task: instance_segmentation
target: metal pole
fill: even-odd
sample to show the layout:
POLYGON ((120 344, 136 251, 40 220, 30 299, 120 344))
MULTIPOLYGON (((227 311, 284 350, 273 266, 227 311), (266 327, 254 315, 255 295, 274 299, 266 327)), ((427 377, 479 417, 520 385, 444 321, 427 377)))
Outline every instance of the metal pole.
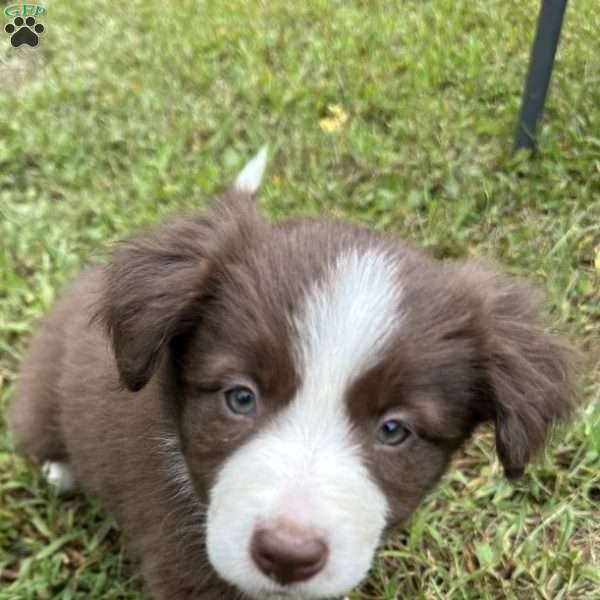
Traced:
POLYGON ((523 96, 520 115, 514 145, 515 150, 526 148, 536 150, 536 128, 543 111, 546 97, 551 77, 565 13, 567 0, 542 0, 534 43, 532 49, 526 85, 523 96))

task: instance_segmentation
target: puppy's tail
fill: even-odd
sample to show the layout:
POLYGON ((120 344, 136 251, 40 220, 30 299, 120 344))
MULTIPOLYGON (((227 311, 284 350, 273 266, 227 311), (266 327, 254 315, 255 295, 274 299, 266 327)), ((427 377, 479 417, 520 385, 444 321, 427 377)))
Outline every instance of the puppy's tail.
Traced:
POLYGON ((254 195, 257 192, 263 178, 266 166, 268 153, 268 146, 264 145, 259 151, 245 166, 240 172, 237 177, 234 184, 234 190, 254 195))

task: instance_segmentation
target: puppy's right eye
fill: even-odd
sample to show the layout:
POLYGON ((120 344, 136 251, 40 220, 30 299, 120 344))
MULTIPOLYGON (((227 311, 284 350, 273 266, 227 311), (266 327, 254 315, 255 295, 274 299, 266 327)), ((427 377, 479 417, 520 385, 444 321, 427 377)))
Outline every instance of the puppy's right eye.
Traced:
POLYGON ((389 446, 400 446, 410 435, 410 431, 399 419, 388 419, 381 424, 377 432, 377 439, 379 443, 389 446))
POLYGON ((256 395, 249 387, 239 386, 230 389, 225 392, 225 400, 228 407, 233 413, 245 416, 253 416, 256 412, 256 395))

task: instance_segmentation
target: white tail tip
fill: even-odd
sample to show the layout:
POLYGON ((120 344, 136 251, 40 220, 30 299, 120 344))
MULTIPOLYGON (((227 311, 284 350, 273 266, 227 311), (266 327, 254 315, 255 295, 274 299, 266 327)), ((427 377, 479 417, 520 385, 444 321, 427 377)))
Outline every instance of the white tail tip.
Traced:
POLYGON ((234 188, 240 191, 248 192, 253 194, 256 193, 262 181, 266 166, 268 150, 268 146, 264 145, 259 151, 246 165, 239 173, 235 181, 234 188))

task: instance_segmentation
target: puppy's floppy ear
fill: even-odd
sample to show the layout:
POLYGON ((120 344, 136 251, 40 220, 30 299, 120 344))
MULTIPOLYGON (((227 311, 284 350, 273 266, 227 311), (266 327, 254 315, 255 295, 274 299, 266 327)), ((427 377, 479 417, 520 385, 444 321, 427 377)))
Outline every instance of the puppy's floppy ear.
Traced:
POLYGON ((126 243, 115 252, 105 270, 104 290, 97 316, 103 321, 111 340, 121 380, 130 391, 137 391, 146 385, 156 367, 164 347, 170 339, 185 327, 186 319, 193 318, 190 313, 201 294, 203 283, 208 275, 211 255, 216 251, 216 243, 209 219, 190 220, 184 218, 175 221, 158 232, 126 243))
POLYGON ((475 261, 468 261, 460 266, 458 280, 475 301, 480 321, 484 357, 487 398, 484 414, 495 422, 497 452, 508 478, 520 477, 533 454, 542 448, 549 432, 554 424, 568 418, 573 406, 574 387, 573 374, 576 352, 562 340, 546 333, 540 320, 539 293, 528 284, 501 274, 475 261))
POLYGON ((254 199, 265 169, 267 150, 265 146, 239 174, 232 189, 226 193, 208 215, 180 217, 151 235, 144 236, 127 243, 115 252, 105 270, 104 290, 96 317, 105 325, 112 343, 120 378, 129 390, 138 391, 146 385, 154 372, 169 341, 192 327, 199 316, 203 297, 207 294, 206 285, 216 265, 221 264, 227 255, 235 251, 243 252, 260 226, 265 224, 259 217, 254 199))

